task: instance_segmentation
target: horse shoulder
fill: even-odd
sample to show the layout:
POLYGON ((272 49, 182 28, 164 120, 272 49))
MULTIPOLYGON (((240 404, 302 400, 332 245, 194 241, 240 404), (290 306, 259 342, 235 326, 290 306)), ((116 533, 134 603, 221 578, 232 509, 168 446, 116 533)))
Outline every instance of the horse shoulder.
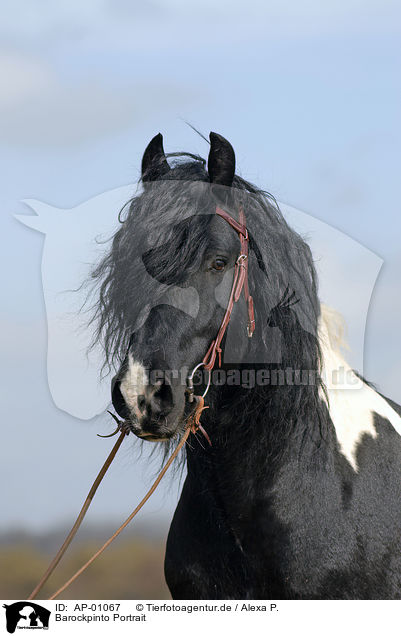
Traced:
POLYGON ((322 376, 326 389, 325 393, 321 392, 321 399, 326 402, 329 414, 334 427, 340 450, 356 473, 359 469, 357 458, 360 446, 369 438, 377 441, 378 450, 382 445, 382 437, 390 437, 395 445, 394 452, 401 453, 401 407, 378 392, 375 388, 352 369, 343 356, 341 350, 346 346, 342 337, 342 327, 339 315, 335 312, 323 306, 319 329, 319 336, 322 354, 322 376))

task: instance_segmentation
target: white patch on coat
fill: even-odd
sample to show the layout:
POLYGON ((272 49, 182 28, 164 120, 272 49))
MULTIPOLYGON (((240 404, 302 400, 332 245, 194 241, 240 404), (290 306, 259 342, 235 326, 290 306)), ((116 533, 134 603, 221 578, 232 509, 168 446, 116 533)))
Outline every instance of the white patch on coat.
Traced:
MULTIPOLYGON (((358 469, 356 455, 358 446, 364 435, 369 435, 374 438, 378 437, 374 424, 374 417, 376 413, 389 421, 401 436, 401 418, 395 410, 371 387, 358 378, 341 354, 341 348, 347 348, 343 338, 344 328, 344 323, 340 314, 322 304, 319 326, 319 337, 322 353, 322 378, 326 386, 328 394, 328 409, 334 426, 341 451, 357 473, 358 469)), ((321 398, 327 401, 326 397, 321 391, 321 398)))
POLYGON ((120 391, 129 409, 135 413, 138 418, 141 415, 138 409, 137 398, 145 392, 145 387, 148 383, 148 380, 146 370, 141 363, 134 361, 132 354, 128 353, 128 368, 126 373, 120 384, 120 391))

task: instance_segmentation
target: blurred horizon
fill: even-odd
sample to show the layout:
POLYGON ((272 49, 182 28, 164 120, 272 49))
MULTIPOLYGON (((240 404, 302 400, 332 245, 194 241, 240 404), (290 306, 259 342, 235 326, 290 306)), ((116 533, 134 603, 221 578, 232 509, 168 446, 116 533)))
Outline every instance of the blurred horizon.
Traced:
MULTIPOLYGON (((166 535, 163 523, 156 532, 154 526, 140 524, 135 529, 128 527, 89 568, 63 594, 63 599, 75 598, 90 599, 171 598, 164 579, 164 555, 166 535)), ((5 599, 27 598, 43 575, 68 533, 71 527, 60 527, 55 530, 50 530, 45 533, 33 533, 28 531, 0 533, 0 598, 5 599)), ((108 523, 87 525, 81 528, 54 572, 36 597, 44 600, 56 590, 101 547, 116 529, 108 523)))

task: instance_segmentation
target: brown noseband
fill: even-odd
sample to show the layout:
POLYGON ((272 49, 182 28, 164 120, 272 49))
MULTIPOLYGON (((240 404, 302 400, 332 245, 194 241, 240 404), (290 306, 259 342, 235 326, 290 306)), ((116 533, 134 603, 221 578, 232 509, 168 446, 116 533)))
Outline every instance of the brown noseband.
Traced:
POLYGON ((192 402, 194 398, 193 376, 197 369, 203 366, 209 373, 208 383, 205 391, 202 397, 204 398, 210 386, 211 371, 214 367, 217 355, 219 356, 219 368, 221 365, 221 356, 222 350, 220 346, 230 320, 234 304, 239 300, 242 290, 244 290, 244 296, 247 303, 248 314, 247 333, 249 338, 252 337, 255 327, 253 299, 249 292, 248 272, 249 235, 246 226, 246 220, 244 212, 242 208, 239 210, 239 223, 225 211, 219 207, 216 207, 216 214, 225 220, 237 233, 240 239, 241 249, 235 264, 233 282, 227 307, 216 338, 212 342, 203 360, 192 371, 188 379, 188 387, 189 401, 192 402))

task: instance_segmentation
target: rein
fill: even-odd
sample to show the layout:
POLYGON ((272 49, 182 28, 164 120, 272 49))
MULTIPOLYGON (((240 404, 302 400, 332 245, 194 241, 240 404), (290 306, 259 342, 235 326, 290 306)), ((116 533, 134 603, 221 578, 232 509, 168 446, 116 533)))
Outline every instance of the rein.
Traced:
MULTIPOLYGON (((248 273, 249 238, 244 211, 240 208, 238 222, 224 210, 217 206, 216 214, 225 220, 237 233, 240 240, 241 249, 235 263, 233 282, 227 307, 216 337, 212 342, 202 361, 196 365, 187 379, 187 390, 189 403, 197 402, 196 408, 190 416, 184 433, 177 446, 151 487, 144 497, 128 518, 91 558, 62 586, 47 600, 53 600, 67 588, 112 542, 133 519, 156 489, 161 480, 189 437, 190 433, 196 434, 199 430, 212 446, 211 442, 200 422, 200 417, 203 410, 208 407, 204 407, 204 399, 210 387, 212 373, 218 355, 218 366, 221 367, 221 343, 231 318, 234 305, 239 299, 243 290, 248 312, 247 335, 251 338, 255 328, 255 323, 253 299, 249 292, 248 273), (202 396, 198 396, 194 394, 193 378, 196 371, 203 366, 208 373, 208 380, 206 388, 202 396)), ((75 522, 61 547, 41 579, 27 600, 31 600, 35 598, 60 561, 74 537, 82 522, 97 490, 104 476, 129 430, 127 423, 119 420, 111 413, 117 424, 116 432, 100 437, 111 437, 120 431, 120 435, 94 482, 75 522)))
MULTIPOLYGON (((161 480, 184 445, 191 433, 195 434, 201 429, 200 418, 202 412, 205 408, 203 398, 195 397, 198 403, 194 412, 189 417, 186 429, 179 442, 176 448, 160 472, 153 484, 144 497, 124 523, 119 528, 87 562, 61 587, 47 600, 53 600, 84 572, 89 566, 114 540, 137 514, 156 489, 161 480)), ((27 600, 31 600, 35 598, 46 582, 60 561, 78 530, 83 520, 95 493, 99 485, 116 454, 124 438, 128 433, 126 427, 126 422, 119 422, 118 430, 114 434, 121 430, 120 435, 90 490, 82 508, 70 532, 56 555, 41 579, 30 595, 27 600)), ((114 419, 118 418, 113 415, 114 419)))

